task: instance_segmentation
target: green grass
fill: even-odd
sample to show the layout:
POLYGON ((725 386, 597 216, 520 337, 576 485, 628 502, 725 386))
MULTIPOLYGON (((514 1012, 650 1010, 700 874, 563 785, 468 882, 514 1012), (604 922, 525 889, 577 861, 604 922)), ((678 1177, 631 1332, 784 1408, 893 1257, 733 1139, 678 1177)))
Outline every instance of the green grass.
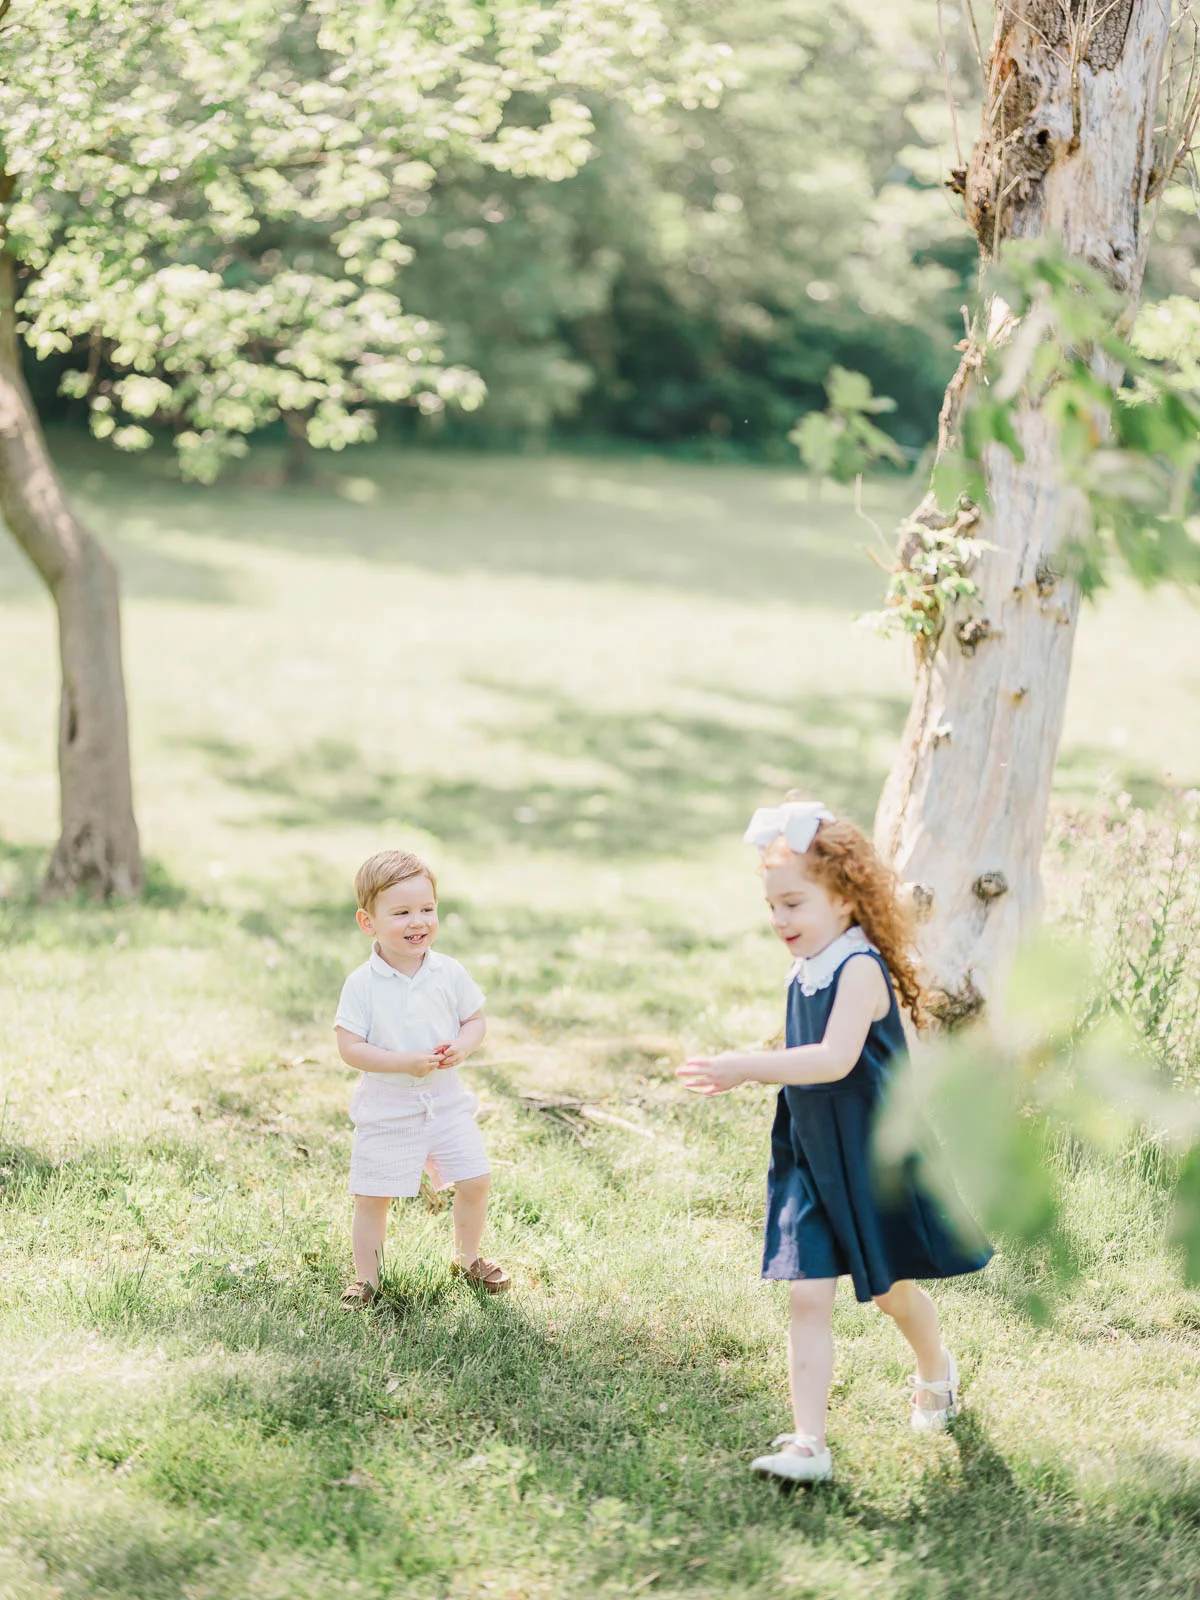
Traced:
MULTIPOLYGON (((782 1295, 756 1278, 770 1095, 753 1089, 711 1104, 684 1099, 670 1072, 686 1049, 761 1037, 776 1027, 781 962, 762 926, 757 883, 737 836, 752 806, 800 783, 866 823, 905 713, 905 655, 851 625, 879 583, 857 546, 873 538, 839 493, 812 507, 796 475, 642 462, 365 455, 338 485, 281 494, 250 482, 201 494, 62 440, 71 486, 123 563, 138 800, 152 890, 136 908, 36 907, 32 892, 53 835, 54 648, 48 607, 12 552, 1 552, 0 897, 5 1025, 0 1045, 0 1597, 215 1600, 652 1595, 723 1597, 1193 1596, 1200 1581, 1200 1307, 1161 1248, 1166 1197, 1136 1163, 1073 1175, 1071 1224, 1088 1276, 1046 1329, 1015 1310, 1036 1262, 1007 1251, 985 1275, 937 1291, 972 1403, 953 1440, 913 1440, 904 1427, 905 1348, 879 1314, 840 1297, 832 1434, 840 1473, 833 1487, 789 1499, 749 1478, 745 1462, 786 1423, 782 1295), (329 1025, 342 974, 362 957, 349 883, 361 857, 393 839, 428 848, 442 870, 445 949, 463 958, 490 993, 490 1046, 471 1072, 492 1112, 484 1127, 497 1168, 490 1246, 516 1275, 510 1300, 483 1300, 445 1271, 447 1220, 414 1203, 395 1211, 386 1303, 359 1319, 335 1308, 347 1267, 348 1076, 334 1061, 329 1025), (591 1123, 581 1137, 520 1107, 524 1087, 585 1092, 643 1132, 591 1123)), ((1105 789, 1146 798, 1200 781, 1200 754, 1180 736, 1200 702, 1193 615, 1181 600, 1117 593, 1084 620, 1058 787, 1064 803, 1098 805, 1105 789)), ((898 487, 873 487, 868 506, 884 522, 903 502, 898 487)))

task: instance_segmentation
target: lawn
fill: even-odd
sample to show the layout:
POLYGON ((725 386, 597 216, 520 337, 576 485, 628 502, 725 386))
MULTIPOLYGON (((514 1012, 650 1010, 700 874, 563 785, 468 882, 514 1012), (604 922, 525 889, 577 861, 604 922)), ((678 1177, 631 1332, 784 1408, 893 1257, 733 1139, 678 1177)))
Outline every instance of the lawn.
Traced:
MULTIPOLYGON (((751 1478, 745 1464, 787 1421, 783 1292, 756 1279, 770 1095, 754 1089, 711 1103, 684 1098, 670 1070, 688 1049, 765 1037, 777 1026, 783 961, 762 926, 758 884, 739 833, 752 807, 797 784, 867 824, 906 710, 905 652, 853 624, 878 598, 880 576, 859 547, 878 543, 839 490, 814 503, 796 474, 595 458, 364 454, 309 490, 239 484, 198 492, 64 437, 57 446, 74 493, 123 566, 138 807, 152 878, 141 906, 37 908, 32 892, 54 834, 54 644, 48 605, 10 547, 0 547, 0 909, 5 1029, 0 1045, 0 1596, 5 1600, 340 1600, 344 1597, 861 1597, 1194 1597, 1200 1581, 1200 1308, 1160 1245, 1165 1199, 1143 1162, 1073 1171, 1071 1229, 1088 1274, 1046 1327, 1017 1309, 1036 1262, 1008 1249, 984 1276, 937 1290, 971 1401, 953 1439, 915 1440, 904 1426, 905 1347, 879 1314, 838 1297, 833 1486, 788 1498, 751 1478), (357 1319, 335 1304, 348 1270, 348 1074, 336 1063, 329 1026, 342 975, 363 957, 350 884, 361 857, 393 840, 429 851, 443 879, 443 949, 463 959, 489 992, 490 1044, 473 1067, 496 1171, 490 1246, 517 1280, 510 1299, 483 1301, 445 1272, 447 1218, 413 1202, 394 1213, 388 1301, 357 1319), (556 1121, 521 1105, 523 1089, 584 1096, 616 1121, 556 1121)), ((1118 590, 1084 618, 1058 783, 1058 806, 1097 809, 1122 790, 1151 807, 1173 788, 1200 786, 1200 653, 1189 603, 1118 590)), ((866 506, 885 527, 905 500, 902 485, 870 487, 866 506)))

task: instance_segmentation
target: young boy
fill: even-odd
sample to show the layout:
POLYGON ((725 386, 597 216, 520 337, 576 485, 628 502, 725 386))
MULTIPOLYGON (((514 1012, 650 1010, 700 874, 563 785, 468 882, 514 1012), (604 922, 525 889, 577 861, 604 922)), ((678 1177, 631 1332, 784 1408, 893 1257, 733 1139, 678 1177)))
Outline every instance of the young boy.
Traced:
POLYGON ((478 1253, 487 1211, 490 1166, 474 1116, 479 1100, 461 1084, 456 1068, 484 1041, 483 994, 460 963, 431 949, 438 930, 436 880, 430 868, 413 854, 387 850, 369 858, 356 873, 357 925, 372 941, 371 957, 345 981, 334 1024, 342 1061, 362 1074, 349 1109, 355 1129, 350 1176, 354 1205, 352 1244, 356 1278, 340 1298, 347 1309, 368 1306, 377 1289, 391 1197, 416 1197, 424 1169, 439 1188, 453 1185, 454 1269, 494 1294, 510 1288, 510 1275, 478 1253))

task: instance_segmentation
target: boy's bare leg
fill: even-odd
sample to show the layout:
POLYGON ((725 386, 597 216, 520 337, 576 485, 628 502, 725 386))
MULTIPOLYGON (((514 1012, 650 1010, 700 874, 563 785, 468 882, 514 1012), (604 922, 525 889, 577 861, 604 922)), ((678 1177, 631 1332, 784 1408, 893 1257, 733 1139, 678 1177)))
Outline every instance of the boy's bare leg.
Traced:
POLYGON ((379 1273, 383 1260, 390 1197, 355 1195, 351 1239, 355 1270, 358 1280, 377 1288, 379 1273))
POLYGON ((454 1245, 454 1260, 463 1267, 468 1267, 480 1256, 480 1246, 486 1218, 490 1185, 490 1175, 456 1182, 453 1206, 454 1245))

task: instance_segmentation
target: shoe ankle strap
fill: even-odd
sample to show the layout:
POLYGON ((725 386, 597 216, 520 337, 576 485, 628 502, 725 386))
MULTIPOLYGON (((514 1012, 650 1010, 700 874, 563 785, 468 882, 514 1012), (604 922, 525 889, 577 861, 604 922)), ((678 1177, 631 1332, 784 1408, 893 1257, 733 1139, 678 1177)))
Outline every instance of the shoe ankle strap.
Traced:
POLYGON ((937 1380, 926 1380, 917 1373, 912 1373, 909 1382, 913 1389, 925 1391, 929 1393, 951 1399, 955 1392, 956 1386, 951 1379, 937 1380))

